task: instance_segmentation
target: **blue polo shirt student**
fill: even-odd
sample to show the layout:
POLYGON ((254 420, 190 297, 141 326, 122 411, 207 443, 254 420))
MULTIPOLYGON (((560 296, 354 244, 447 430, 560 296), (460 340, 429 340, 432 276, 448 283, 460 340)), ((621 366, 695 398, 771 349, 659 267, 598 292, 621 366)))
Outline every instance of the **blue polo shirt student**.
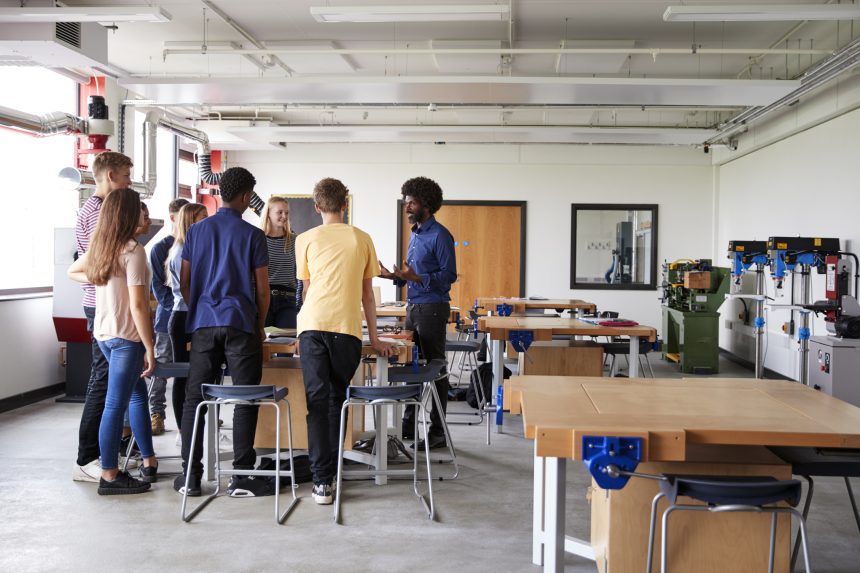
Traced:
MULTIPOLYGON (((215 380, 225 361, 235 385, 258 385, 262 375, 262 353, 263 327, 269 304, 268 254, 265 236, 260 229, 244 221, 241 216, 250 203, 256 181, 249 171, 236 166, 225 171, 221 177, 220 190, 223 206, 216 214, 190 226, 183 249, 180 286, 188 308, 186 327, 191 336, 190 367, 181 427, 183 469, 191 475, 188 495, 201 496, 203 427, 204 421, 201 415, 196 442, 191 443, 196 408, 202 400, 201 385, 215 380)), ((236 406, 233 419, 234 469, 253 469, 256 458, 253 444, 256 428, 258 407, 236 406)), ((227 492, 245 489, 252 481, 243 476, 233 476, 227 492)), ((181 492, 185 484, 185 476, 179 476, 174 483, 174 488, 181 492)))
MULTIPOLYGON (((423 357, 428 360, 445 358, 446 331, 450 310, 450 290, 457 277, 453 235, 435 219, 434 214, 441 208, 443 199, 442 190, 436 182, 425 177, 418 177, 406 181, 401 188, 408 219, 412 226, 412 232, 408 246, 406 259, 400 267, 395 265, 392 272, 381 265, 381 277, 392 279, 397 286, 407 285, 408 301, 405 328, 411 331, 423 357)), ((449 384, 447 377, 435 383, 440 400, 441 413, 434 408, 431 414, 431 427, 428 433, 429 447, 433 449, 446 447, 447 443, 442 422, 446 411, 449 384)), ((407 408, 404 417, 404 438, 410 438, 408 428, 413 428, 414 408, 407 408)), ((415 449, 424 449, 423 443, 419 442, 415 449)))

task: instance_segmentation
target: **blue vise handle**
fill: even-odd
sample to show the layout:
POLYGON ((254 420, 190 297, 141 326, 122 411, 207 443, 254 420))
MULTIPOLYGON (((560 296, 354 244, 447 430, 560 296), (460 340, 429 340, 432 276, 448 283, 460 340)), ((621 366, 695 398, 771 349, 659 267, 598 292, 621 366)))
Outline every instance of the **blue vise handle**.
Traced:
POLYGON ((639 475, 633 473, 642 458, 643 442, 642 438, 636 437, 590 436, 582 436, 582 452, 583 462, 599 487, 606 490, 615 489, 622 489, 632 475, 639 475))
POLYGON ((516 352, 521 353, 527 352, 534 339, 534 333, 530 330, 511 330, 509 333, 509 341, 516 352))
POLYGON ((455 312, 455 326, 458 331, 462 328, 463 323, 459 312, 455 312))

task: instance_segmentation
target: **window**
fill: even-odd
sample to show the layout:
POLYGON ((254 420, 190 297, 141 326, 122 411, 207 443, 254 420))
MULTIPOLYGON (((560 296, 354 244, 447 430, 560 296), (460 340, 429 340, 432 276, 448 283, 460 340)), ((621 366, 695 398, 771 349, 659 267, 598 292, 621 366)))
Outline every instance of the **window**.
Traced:
MULTIPOLYGON (((29 288, 52 287, 54 266, 53 261, 54 227, 74 227, 77 209, 78 192, 63 190, 57 177, 59 170, 74 164, 74 138, 70 136, 35 137, 11 130, 0 129, 0 152, 2 159, 4 208, 0 210, 0 240, 5 247, 3 257, 7 271, 0 273, 0 294, 14 294, 5 291, 29 288)), ((76 84, 71 80, 43 68, 31 67, 0 67, 0 83, 5 87, 0 94, 0 105, 20 111, 38 115, 59 111, 76 114, 76 84)))

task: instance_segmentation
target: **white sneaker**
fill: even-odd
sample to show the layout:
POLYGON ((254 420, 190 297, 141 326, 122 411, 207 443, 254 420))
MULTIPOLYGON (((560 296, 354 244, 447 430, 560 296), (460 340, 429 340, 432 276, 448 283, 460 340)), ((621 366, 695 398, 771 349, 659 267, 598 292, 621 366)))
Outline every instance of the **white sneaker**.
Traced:
POLYGON ((181 448, 182 440, 181 432, 177 431, 177 435, 175 441, 175 445, 181 448))
POLYGON ((73 472, 73 480, 81 482, 99 483, 102 470, 98 459, 96 459, 83 466, 75 465, 73 472))
MULTIPOLYGON (((134 456, 128 459, 128 463, 125 469, 135 469, 139 467, 140 461, 138 457, 134 456)), ((125 456, 120 455, 118 459, 118 468, 122 469, 125 460, 125 456)))

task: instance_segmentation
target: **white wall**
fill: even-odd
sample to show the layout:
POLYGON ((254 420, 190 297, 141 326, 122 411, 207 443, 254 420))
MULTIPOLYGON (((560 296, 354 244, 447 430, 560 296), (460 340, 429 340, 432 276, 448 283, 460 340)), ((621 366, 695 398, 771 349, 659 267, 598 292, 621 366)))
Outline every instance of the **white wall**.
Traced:
MULTIPOLYGON (((723 165, 719 168, 716 249, 723 258, 729 240, 766 240, 769 236, 788 235, 835 237, 842 239, 842 248, 851 252, 860 248, 860 228, 857 217, 860 212, 860 163, 858 159, 856 139, 860 131, 860 111, 854 111, 723 165)), ((780 325, 789 319, 787 311, 771 312, 768 318, 768 340, 765 367, 788 376, 797 377, 797 343, 781 332, 780 325)), ((746 359, 753 360, 753 342, 751 329, 742 327, 732 315, 738 313, 739 303, 723 309, 724 319, 735 319, 732 330, 727 330, 724 322, 721 334, 721 345, 746 359)), ((824 277, 812 273, 813 300, 824 299, 824 277)), ((825 334, 823 321, 815 320, 814 334, 825 334)), ((779 302, 788 303, 791 282, 787 281, 784 287, 785 298, 779 302)), ((773 282, 768 278, 766 282, 770 295, 774 293, 773 282)), ((745 280, 745 289, 751 290, 754 286, 745 280)))
MULTIPOLYGON (((408 178, 421 175, 433 178, 442 186, 446 199, 473 200, 527 200, 527 255, 526 294, 565 298, 574 297, 595 301, 600 308, 616 310, 641 323, 659 327, 661 318, 657 291, 573 291, 569 289, 570 265, 570 203, 659 203, 659 260, 711 256, 713 239, 713 168, 707 155, 689 149, 550 145, 295 145, 290 144, 284 151, 228 153, 227 166, 242 165, 257 177, 257 192, 264 198, 274 193, 309 194, 317 180, 329 176, 342 179, 354 195, 354 223, 371 234, 382 262, 393 263, 397 254, 396 202, 400 195, 400 185, 408 178)), ((390 282, 380 280, 384 299, 393 301, 395 294, 390 282)))
POLYGON ((63 373, 59 366, 58 355, 59 347, 52 321, 52 297, 31 299, 0 301, 0 322, 6 331, 3 344, 0 344, 0 364, 2 368, 0 379, 0 399, 49 386, 63 381, 63 373))

